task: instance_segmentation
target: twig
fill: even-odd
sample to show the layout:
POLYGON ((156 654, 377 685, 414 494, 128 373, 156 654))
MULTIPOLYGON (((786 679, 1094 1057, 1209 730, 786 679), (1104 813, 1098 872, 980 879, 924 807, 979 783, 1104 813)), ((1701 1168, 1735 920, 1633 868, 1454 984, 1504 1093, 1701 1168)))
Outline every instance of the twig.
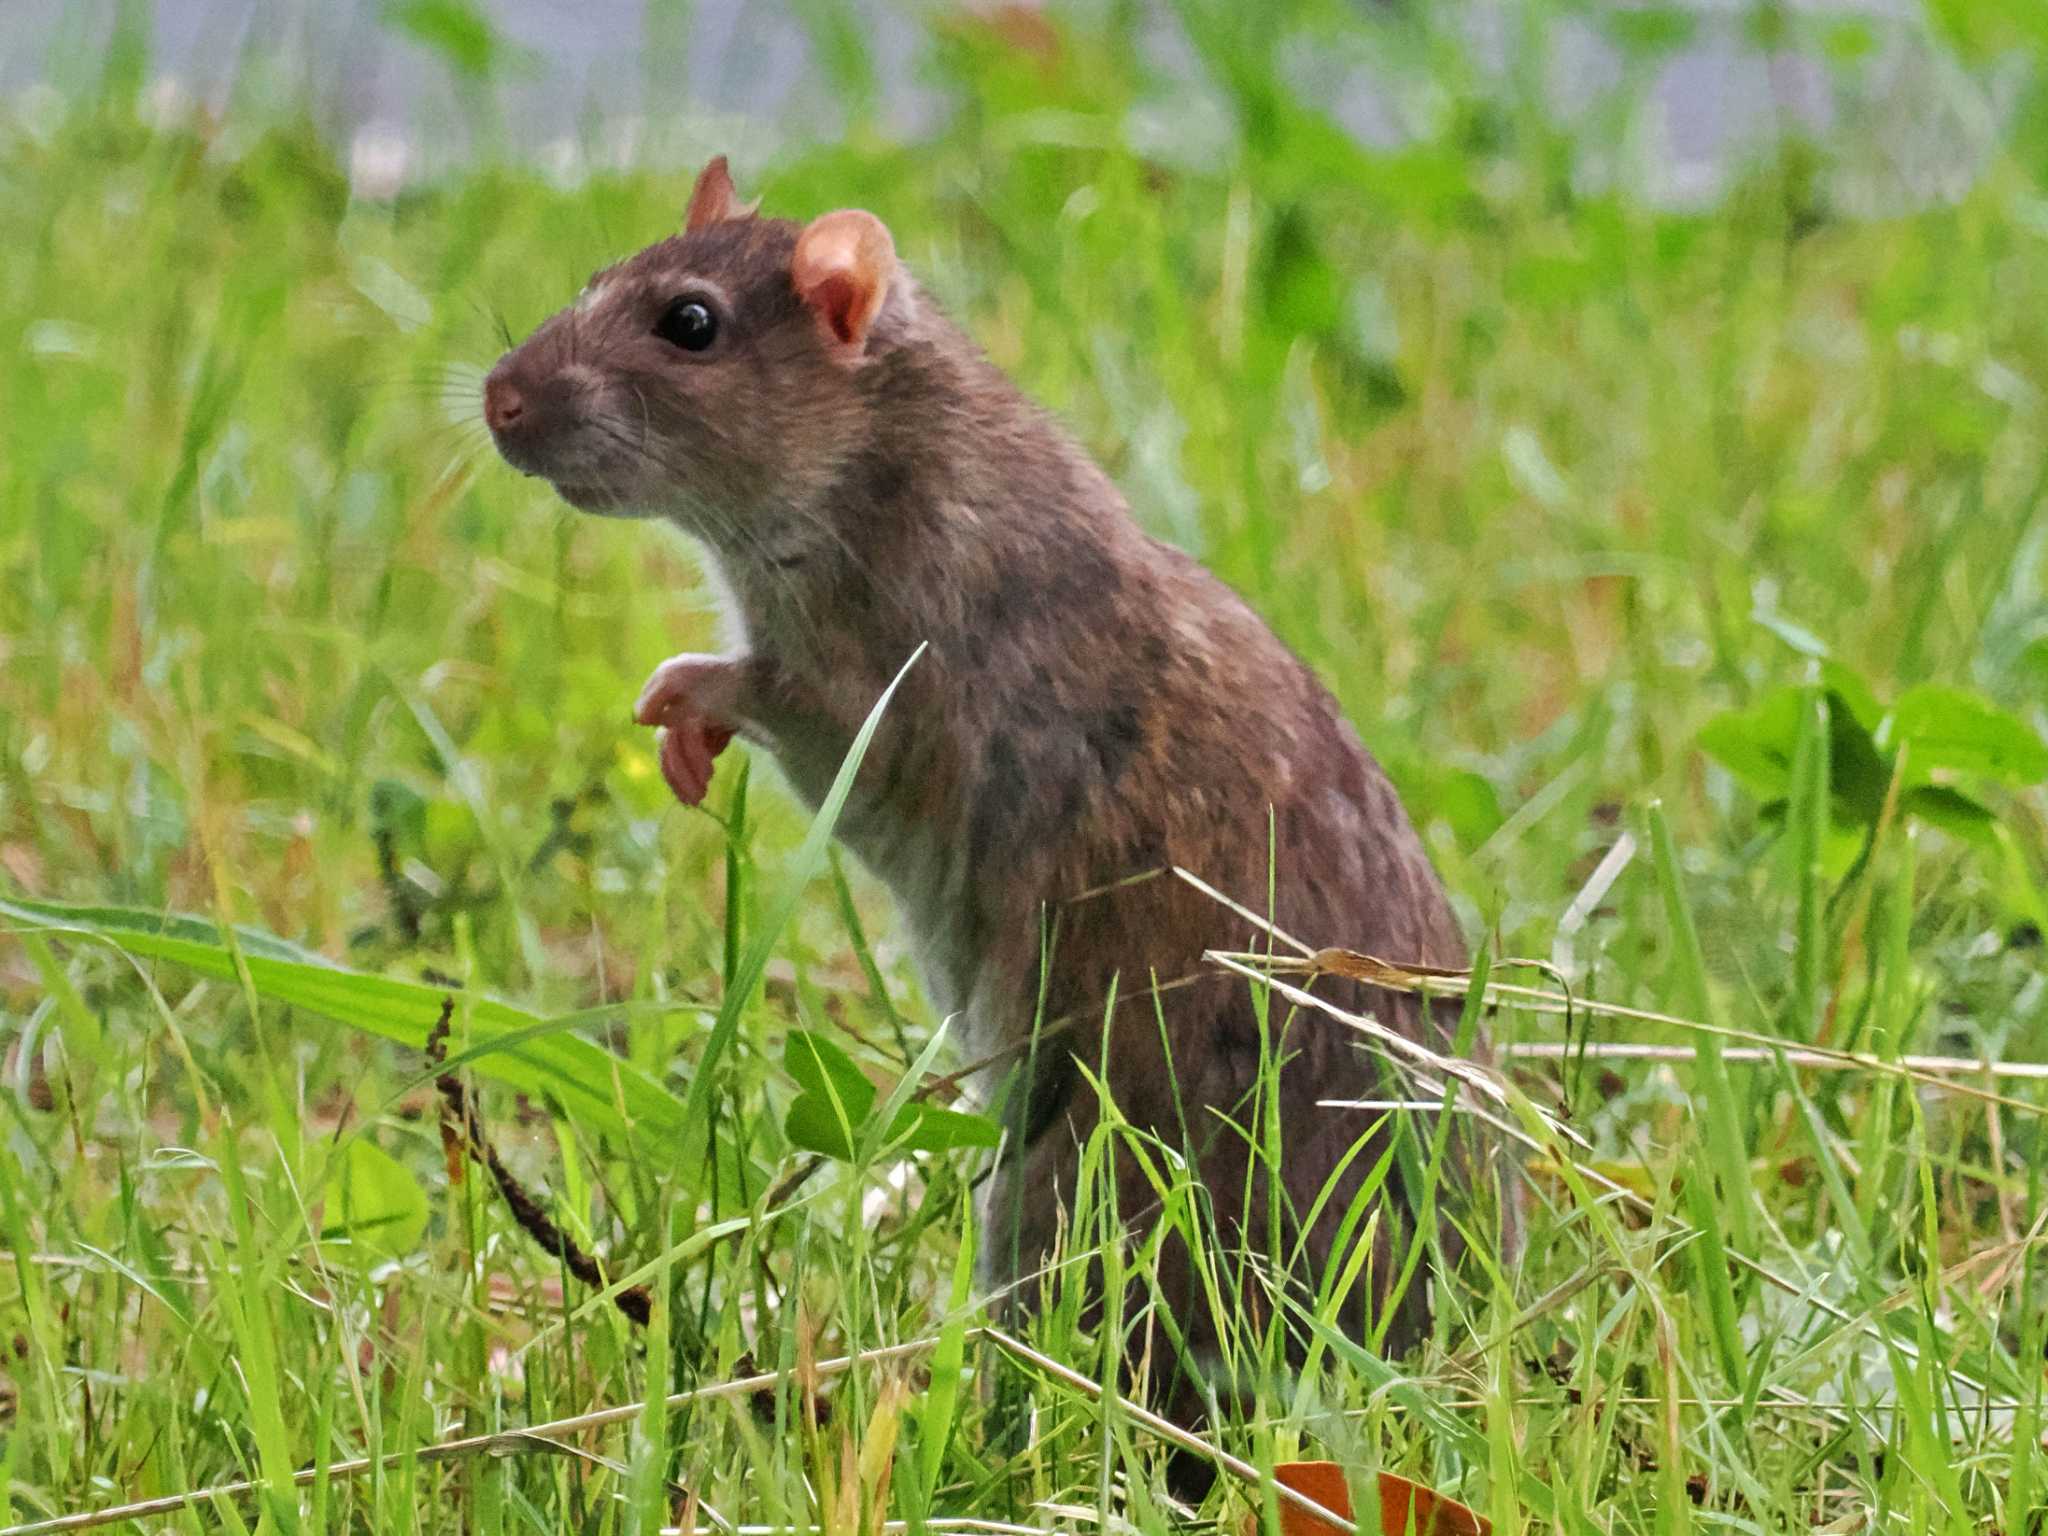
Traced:
MULTIPOLYGON (((539 1201, 520 1184, 489 1141, 458 1076, 443 1072, 434 1080, 447 1108, 442 1125, 444 1144, 460 1143, 472 1160, 488 1171, 515 1222, 548 1254, 558 1257, 577 1279, 602 1292, 609 1283, 602 1266, 554 1223, 539 1201)), ((629 1319, 644 1328, 651 1316, 651 1297, 644 1285, 620 1289, 613 1297, 614 1305, 629 1319)), ((453 996, 444 997, 440 1016, 425 1044, 426 1059, 437 1065, 443 1061, 454 1008, 453 996)))
MULTIPOLYGON (((1772 1048, 1739 1046, 1723 1048, 1724 1061, 1767 1064, 1780 1060, 1797 1067, 1826 1070, 1900 1069, 1944 1080, 1974 1078, 2048 1081, 2048 1062, 2013 1062, 1933 1055, 1907 1054, 1893 1058, 1859 1057, 1858 1053, 1818 1051, 1802 1047, 1772 1048)), ((1504 1043, 1497 1047, 1501 1055, 1516 1059, 1554 1060, 1580 1056, 1598 1059, 1690 1063, 1699 1059, 1696 1047, 1635 1042, 1594 1042, 1583 1045, 1533 1041, 1504 1043)))

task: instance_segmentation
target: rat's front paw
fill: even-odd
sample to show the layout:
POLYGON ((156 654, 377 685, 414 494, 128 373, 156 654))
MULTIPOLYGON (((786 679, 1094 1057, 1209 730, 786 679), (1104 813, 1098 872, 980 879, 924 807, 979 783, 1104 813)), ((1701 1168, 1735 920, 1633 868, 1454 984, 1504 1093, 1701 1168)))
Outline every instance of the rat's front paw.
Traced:
POLYGON ((730 656, 684 654, 669 658, 655 669, 635 705, 635 719, 640 724, 660 727, 659 759, 664 778, 681 803, 694 806, 701 803, 709 787, 714 760, 733 738, 741 660, 730 656))

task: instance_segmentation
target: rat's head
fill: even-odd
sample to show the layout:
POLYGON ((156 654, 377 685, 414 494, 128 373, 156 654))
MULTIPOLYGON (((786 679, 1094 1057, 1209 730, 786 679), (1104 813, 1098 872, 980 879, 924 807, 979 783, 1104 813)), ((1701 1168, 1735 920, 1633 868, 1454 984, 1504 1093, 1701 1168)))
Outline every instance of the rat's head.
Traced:
POLYGON ((667 515, 714 542, 773 543, 774 531, 760 522, 778 510, 808 508, 863 445, 868 413, 858 375, 882 343, 876 327, 890 295, 903 288, 888 231, 872 214, 849 210, 826 214, 806 225, 758 216, 738 205, 724 158, 714 159, 697 180, 681 232, 594 276, 574 303, 545 322, 492 369, 484 390, 484 417, 500 452, 516 469, 548 479, 565 499, 584 510, 625 515, 667 515))

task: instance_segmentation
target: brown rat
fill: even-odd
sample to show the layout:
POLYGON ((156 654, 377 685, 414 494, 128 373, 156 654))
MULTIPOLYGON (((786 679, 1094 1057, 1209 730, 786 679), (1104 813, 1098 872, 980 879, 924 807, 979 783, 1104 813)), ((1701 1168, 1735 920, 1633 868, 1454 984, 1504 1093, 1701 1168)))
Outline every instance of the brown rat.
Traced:
MULTIPOLYGON (((1087 453, 994 367, 897 262, 889 233, 870 213, 840 210, 801 225, 739 208, 722 158, 697 179, 682 232, 610 268, 496 366, 486 383, 486 420, 505 458, 588 511, 664 517, 701 541, 727 590, 736 643, 722 656, 679 655, 655 669, 636 716, 663 727, 661 766, 681 800, 701 800, 717 754, 735 733, 771 752, 800 797, 818 804, 879 695, 920 645, 930 646, 885 713, 839 823, 840 836, 895 894, 936 1007, 963 1016, 970 1058, 1031 1042, 1035 1023, 1076 1018, 1089 1027, 1038 1040, 1028 1081, 1010 1095, 1010 1140, 987 1199, 989 1279, 1030 1273, 1054 1242, 1099 1100, 1077 1064, 1102 1064, 1123 1119, 1193 1157, 1226 1250, 1240 1247, 1240 1213, 1266 1209, 1241 1136, 1261 1062, 1261 1025, 1244 981, 1202 966, 1204 948, 1246 948, 1250 926, 1178 878, 1126 879, 1177 865, 1262 908, 1287 932, 1404 961, 1459 966, 1467 955, 1440 883, 1390 784, 1317 679, 1234 593, 1183 554, 1146 536, 1087 453), (1102 1017, 1113 988, 1123 1000, 1105 1034, 1102 1017)), ((1375 1113, 1318 1108, 1318 1101, 1382 1094, 1381 1070, 1337 1021, 1305 1011, 1277 1042, 1284 1187, 1309 1284, 1324 1273, 1345 1214, 1390 1134, 1375 1113), (1298 1227, 1357 1140, 1367 1135, 1305 1235, 1298 1227)), ((1408 997, 1324 978, 1318 990, 1442 1048, 1449 1023, 1408 997)), ((1217 1335, 1179 1243, 1161 1254, 1159 1295, 1198 1358, 1217 1335)), ((1382 1304, 1414 1221, 1399 1162, 1387 1178, 1369 1274, 1382 1304)), ((1141 1226, 1156 1194, 1127 1156, 1117 1172, 1118 1209, 1141 1226)), ((1419 1279, 1397 1302, 1388 1344, 1411 1343, 1429 1314, 1419 1279)), ((1263 1214, 1248 1246, 1269 1252, 1263 1214)))

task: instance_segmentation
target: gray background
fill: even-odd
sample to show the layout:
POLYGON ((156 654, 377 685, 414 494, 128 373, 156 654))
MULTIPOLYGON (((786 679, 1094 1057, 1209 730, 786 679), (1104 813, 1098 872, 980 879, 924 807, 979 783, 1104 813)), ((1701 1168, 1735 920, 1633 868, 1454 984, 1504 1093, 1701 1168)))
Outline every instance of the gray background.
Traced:
MULTIPOLYGON (((467 92, 438 57, 380 19, 380 0, 154 0, 153 102, 160 111, 194 100, 220 104, 232 91, 280 104, 311 100, 323 128, 350 147, 359 187, 368 196, 483 152, 526 157, 570 178, 599 163, 688 163, 712 143, 734 146, 742 169, 788 144, 840 132, 845 112, 817 64, 808 25, 832 0, 498 0, 487 9, 511 48, 509 65, 485 93, 467 92)), ((2014 81, 1995 66, 1965 71, 1931 32, 1918 0, 1791 0, 1791 42, 1770 52, 1757 46, 1747 0, 1688 0, 1694 34, 1679 52, 1631 70, 1599 14, 1551 18, 1533 38, 1518 6, 1441 1, 1433 23, 1462 37, 1482 90, 1533 67, 1552 117, 1575 133, 1580 179, 1590 187, 1617 185, 1665 207, 1709 203, 1748 159, 1791 132, 1821 141, 1830 151, 1829 191, 1840 212, 1881 214, 1965 190, 1998 140, 2014 81), (1853 61, 1831 60, 1828 39, 1848 25, 1864 39, 1853 61)), ((1364 27, 1347 47, 1323 39, 1274 39, 1289 75, 1360 139, 1385 146, 1427 134, 1443 107, 1442 91, 1419 66, 1402 64, 1395 29, 1364 27)), ((89 83, 102 57, 118 0, 0 0, 0 92, 29 107, 89 83)), ((1228 117, 1167 8, 1151 11, 1142 46, 1158 86, 1122 129, 1150 155, 1201 162, 1229 150, 1228 117)), ((922 68, 931 18, 955 4, 854 2, 881 84, 880 128, 913 139, 948 111, 948 98, 922 68)))

